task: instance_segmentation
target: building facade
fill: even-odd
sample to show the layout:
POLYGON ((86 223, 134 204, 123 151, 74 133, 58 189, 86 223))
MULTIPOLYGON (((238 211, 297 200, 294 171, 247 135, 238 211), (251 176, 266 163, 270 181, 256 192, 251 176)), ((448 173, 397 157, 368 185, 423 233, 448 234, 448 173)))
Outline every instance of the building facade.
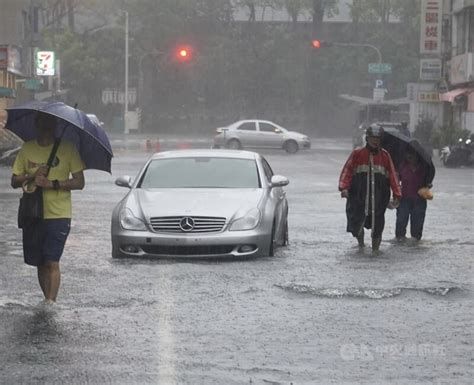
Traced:
POLYGON ((449 5, 450 9, 447 27, 449 31, 450 43, 446 51, 445 74, 447 81, 448 91, 440 94, 440 98, 448 109, 447 122, 455 127, 474 131, 474 0, 450 0, 449 5))
POLYGON ((17 100, 28 96, 24 94, 26 79, 32 76, 33 66, 33 48, 35 37, 39 36, 39 8, 34 0, 1 0, 0 25, 0 123, 5 120, 6 116, 5 108, 10 107, 17 100))

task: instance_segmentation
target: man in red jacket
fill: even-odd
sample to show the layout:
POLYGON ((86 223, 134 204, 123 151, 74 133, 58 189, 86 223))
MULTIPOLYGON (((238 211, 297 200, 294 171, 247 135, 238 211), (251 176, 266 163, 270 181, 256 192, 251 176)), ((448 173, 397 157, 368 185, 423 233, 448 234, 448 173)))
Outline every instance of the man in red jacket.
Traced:
POLYGON ((339 188, 342 198, 347 198, 346 208, 347 222, 347 231, 357 238, 360 247, 364 247, 364 227, 371 230, 373 252, 377 251, 380 245, 385 222, 384 214, 390 199, 390 189, 392 190, 394 199, 393 206, 397 207, 401 196, 401 191, 396 171, 389 153, 381 147, 384 132, 382 127, 374 124, 366 130, 366 146, 354 149, 345 164, 340 175, 339 188))

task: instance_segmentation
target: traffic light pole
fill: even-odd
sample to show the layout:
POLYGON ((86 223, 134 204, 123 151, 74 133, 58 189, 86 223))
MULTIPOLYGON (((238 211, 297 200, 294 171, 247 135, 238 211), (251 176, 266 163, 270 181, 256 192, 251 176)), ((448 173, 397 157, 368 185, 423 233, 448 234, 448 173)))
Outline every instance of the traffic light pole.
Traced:
POLYGON ((333 46, 350 47, 365 47, 370 48, 376 51, 378 58, 378 63, 382 63, 382 56, 380 50, 375 46, 370 44, 360 43, 344 43, 332 42, 329 44, 333 46))

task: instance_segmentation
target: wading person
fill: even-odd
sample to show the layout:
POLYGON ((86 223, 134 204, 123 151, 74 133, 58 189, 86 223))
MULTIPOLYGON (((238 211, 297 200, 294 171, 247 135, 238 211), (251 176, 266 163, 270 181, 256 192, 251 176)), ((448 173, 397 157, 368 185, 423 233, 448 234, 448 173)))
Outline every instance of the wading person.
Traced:
POLYGON ((408 127, 408 123, 407 121, 403 121, 400 123, 400 127, 399 130, 401 133, 409 138, 411 137, 411 133, 408 127))
POLYGON ((42 194, 42 218, 38 219, 34 225, 23 227, 23 247, 25 263, 37 267, 39 284, 44 295, 44 303, 51 304, 55 302, 60 284, 60 274, 59 263, 70 229, 72 209, 71 202, 71 190, 79 190, 84 188, 84 165, 76 148, 72 143, 63 140, 57 141, 54 135, 58 119, 51 115, 38 112, 36 118, 37 139, 25 142, 18 154, 13 167, 13 173, 11 183, 13 188, 21 188, 29 192, 40 187, 42 194))
POLYGON ((380 146, 383 136, 383 128, 373 123, 366 131, 366 146, 353 150, 345 164, 340 175, 339 188, 342 198, 347 198, 346 208, 347 224, 347 229, 357 240, 360 247, 364 247, 364 228, 371 229, 372 241, 372 249, 377 252, 381 242, 385 221, 384 215, 390 199, 390 189, 393 193, 393 205, 397 206, 401 196, 401 192, 396 172, 390 154, 380 146))
POLYGON ((406 230, 409 221, 410 223, 410 233, 411 237, 417 240, 421 240, 427 206, 427 199, 433 198, 428 189, 424 189, 425 194, 423 198, 418 192, 423 187, 430 188, 431 184, 427 182, 427 171, 425 165, 421 162, 417 153, 413 150, 408 150, 405 155, 405 159, 401 164, 399 168, 399 176, 401 183, 402 196, 399 207, 397 208, 396 227, 396 236, 397 240, 401 241, 406 239, 406 230))

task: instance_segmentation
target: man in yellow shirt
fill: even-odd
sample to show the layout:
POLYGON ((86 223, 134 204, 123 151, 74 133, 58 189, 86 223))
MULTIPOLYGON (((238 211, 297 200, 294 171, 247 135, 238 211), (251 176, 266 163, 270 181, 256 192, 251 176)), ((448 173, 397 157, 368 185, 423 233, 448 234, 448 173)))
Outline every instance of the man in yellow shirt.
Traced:
POLYGON ((41 248, 37 251, 38 245, 32 245, 27 231, 23 230, 23 246, 25 263, 33 266, 37 266, 39 283, 45 298, 44 302, 50 304, 55 303, 60 283, 60 274, 59 263, 70 228, 72 214, 71 195, 71 190, 82 190, 85 184, 83 171, 85 167, 75 146, 72 143, 62 140, 58 148, 49 172, 46 166, 55 141, 54 134, 58 119, 48 114, 38 113, 36 119, 38 131, 38 139, 24 143, 15 160, 11 182, 13 188, 22 187, 25 183, 32 187, 41 187, 43 192, 43 217, 38 224, 41 235, 41 248))

